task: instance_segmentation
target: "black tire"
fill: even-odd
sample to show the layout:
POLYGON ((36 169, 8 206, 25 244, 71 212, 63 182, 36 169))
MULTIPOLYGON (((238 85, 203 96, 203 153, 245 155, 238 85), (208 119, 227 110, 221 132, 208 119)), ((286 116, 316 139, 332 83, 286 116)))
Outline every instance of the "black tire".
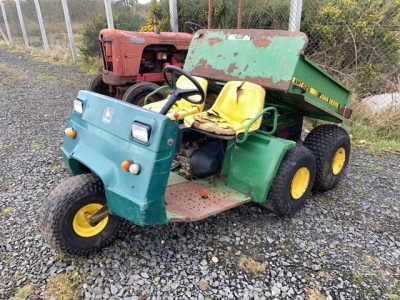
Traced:
MULTIPOLYGON (((132 104, 143 107, 145 98, 148 94, 155 91, 155 90, 160 87, 156 84, 151 82, 142 82, 135 84, 128 89, 125 93, 121 101, 125 101, 132 104)), ((164 100, 167 96, 163 91, 159 91, 149 99, 147 104, 162 100, 164 100)))
POLYGON ((97 210, 106 204, 105 192, 101 180, 93 174, 83 174, 77 176, 71 177, 58 185, 43 202, 40 219, 40 229, 47 243, 56 250, 61 251, 67 254, 78 255, 87 255, 97 251, 109 245, 116 238, 120 228, 124 221, 118 217, 110 215, 93 228, 85 221, 86 207, 96 207, 97 210))
POLYGON ((325 124, 315 127, 307 136, 303 144, 313 152, 317 163, 317 169, 314 189, 320 191, 326 191, 331 189, 336 186, 342 177, 343 177, 349 161, 351 144, 349 135, 344 129, 336 125, 330 124, 325 124))
POLYGON ((102 73, 100 73, 95 76, 92 79, 89 84, 88 89, 90 91, 105 95, 110 96, 109 92, 109 88, 107 84, 105 84, 102 78, 102 73))
POLYGON ((272 210, 278 215, 288 215, 298 211, 305 202, 309 196, 315 179, 316 169, 316 162, 313 153, 308 149, 300 144, 299 144, 294 148, 290 149, 285 155, 273 182, 267 197, 266 201, 263 205, 272 210))

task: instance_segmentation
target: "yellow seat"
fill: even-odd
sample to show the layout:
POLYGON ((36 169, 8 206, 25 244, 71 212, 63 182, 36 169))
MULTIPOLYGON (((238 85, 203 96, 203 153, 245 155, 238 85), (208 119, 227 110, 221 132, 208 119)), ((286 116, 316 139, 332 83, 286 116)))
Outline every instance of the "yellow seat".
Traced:
MULTIPOLYGON (((259 85, 253 83, 241 81, 230 81, 223 87, 214 104, 209 110, 189 116, 184 117, 184 124, 188 127, 193 127, 211 133, 222 135, 237 135, 244 132, 247 125, 252 119, 262 112, 264 106, 265 96, 265 89, 259 85)), ((261 126, 262 119, 261 117, 250 126, 249 133, 256 130, 261 126)))
MULTIPOLYGON (((181 99, 176 102, 169 111, 166 116, 173 120, 183 120, 186 116, 198 113, 203 111, 204 107, 204 102, 200 104, 193 104, 184 99, 181 99)), ((181 89, 196 89, 195 85, 185 76, 180 76, 176 82, 176 86, 181 89)), ((148 109, 152 111, 159 112, 169 99, 167 99, 145 105, 144 108, 148 109)), ((193 76, 199 84, 203 89, 204 93, 207 94, 208 81, 202 77, 193 76)), ((200 100, 201 96, 199 95, 188 96, 195 101, 200 100)))

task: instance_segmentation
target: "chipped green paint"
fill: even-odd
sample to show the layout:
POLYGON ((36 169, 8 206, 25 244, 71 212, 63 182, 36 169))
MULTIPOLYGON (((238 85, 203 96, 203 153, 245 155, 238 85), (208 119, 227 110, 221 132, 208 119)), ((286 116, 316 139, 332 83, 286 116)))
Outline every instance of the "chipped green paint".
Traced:
POLYGON ((212 30, 210 31, 199 31, 193 38, 185 65, 185 69, 194 75, 203 76, 217 80, 225 81, 234 80, 245 80, 260 84, 265 87, 280 89, 287 89, 289 85, 296 67, 299 57, 307 43, 307 37, 301 32, 291 33, 284 31, 260 30, 239 30, 212 30))
POLYGON ((350 90, 337 81, 320 67, 304 56, 303 52, 308 40, 305 34, 301 32, 291 32, 278 30, 232 29, 218 29, 213 30, 200 30, 194 35, 185 64, 185 69, 193 75, 207 78, 216 81, 226 82, 234 80, 242 80, 258 84, 267 89, 267 99, 271 90, 282 91, 279 99, 307 115, 335 122, 341 122, 351 117, 351 112, 348 108, 351 96, 350 90))
POLYGON ((170 174, 168 180, 167 186, 170 186, 180 184, 187 182, 187 181, 184 177, 180 176, 177 174, 173 172, 170 172, 170 174))

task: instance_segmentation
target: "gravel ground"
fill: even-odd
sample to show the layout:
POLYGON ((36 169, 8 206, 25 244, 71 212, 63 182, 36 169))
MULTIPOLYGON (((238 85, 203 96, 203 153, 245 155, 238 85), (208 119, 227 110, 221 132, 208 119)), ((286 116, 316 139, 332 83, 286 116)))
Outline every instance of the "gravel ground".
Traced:
POLYGON ((90 77, 71 68, 49 65, 34 61, 19 53, 10 53, 0 49, 0 133, 0 299, 10 299, 30 287, 30 296, 15 299, 63 299, 52 295, 50 287, 58 277, 66 285, 76 284, 78 295, 75 299, 308 299, 400 299, 400 240, 399 236, 400 206, 400 155, 373 156, 357 151, 352 152, 350 165, 345 179, 332 191, 322 194, 313 194, 303 209, 292 217, 279 218, 257 205, 246 205, 200 222, 145 228, 140 228, 130 225, 113 246, 87 258, 66 256, 55 252, 47 246, 38 229, 38 215, 43 198, 69 173, 64 167, 59 149, 72 107, 72 102, 78 90, 87 86, 90 77))

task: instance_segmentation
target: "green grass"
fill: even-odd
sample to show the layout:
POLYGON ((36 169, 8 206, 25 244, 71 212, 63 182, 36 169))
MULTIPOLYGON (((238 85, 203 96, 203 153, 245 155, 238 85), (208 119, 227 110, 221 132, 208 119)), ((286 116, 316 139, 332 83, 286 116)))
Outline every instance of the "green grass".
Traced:
POLYGON ((322 293, 316 288, 312 288, 314 289, 309 289, 308 291, 308 295, 307 300, 324 300, 327 298, 322 295, 322 293))
POLYGON ((242 255, 239 260, 239 268, 245 271, 251 272, 253 274, 257 276, 258 275, 265 272, 268 265, 266 262, 262 263, 257 261, 252 258, 245 255, 242 255))
MULTIPOLYGON (((33 42, 30 42, 30 48, 28 49, 20 45, 15 45, 12 47, 5 43, 4 41, 0 40, 0 47, 8 51, 13 52, 23 53, 27 54, 35 60, 55 65, 60 65, 72 67, 89 74, 96 74, 102 71, 102 67, 101 58, 94 58, 89 61, 85 61, 78 55, 78 59, 77 63, 73 63, 71 57, 67 56, 65 50, 65 47, 58 47, 52 46, 50 55, 45 55, 43 48, 41 44, 36 47, 33 42)), ((7 66, 1 63, 0 69, 7 67, 7 66)), ((73 38, 78 41, 81 39, 77 36, 73 38)), ((46 80, 45 76, 42 80, 46 80)))
POLYGON ((35 143, 31 145, 31 148, 35 150, 45 149, 46 148, 45 145, 41 144, 37 144, 35 143))
POLYGON ((5 208, 0 212, 3 214, 7 214, 11 213, 16 209, 12 207, 7 207, 5 208))
POLYGON ((70 279, 70 274, 64 273, 52 278, 49 282, 47 286, 45 294, 43 299, 46 300, 53 299, 55 298, 59 300, 73 300, 79 298, 79 293, 78 286, 81 282, 80 281, 79 276, 74 279, 70 279))
POLYGON ((22 300, 29 299, 30 296, 33 296, 38 288, 38 286, 31 284, 27 284, 29 285, 24 286, 19 290, 14 298, 11 299, 16 300, 22 300))
POLYGON ((376 153, 377 152, 387 152, 400 153, 400 111, 395 112, 387 111, 377 114, 373 114, 365 110, 360 109, 359 111, 354 111, 352 118, 348 122, 343 124, 345 129, 347 130, 351 137, 353 147, 359 148, 368 152, 376 153))

